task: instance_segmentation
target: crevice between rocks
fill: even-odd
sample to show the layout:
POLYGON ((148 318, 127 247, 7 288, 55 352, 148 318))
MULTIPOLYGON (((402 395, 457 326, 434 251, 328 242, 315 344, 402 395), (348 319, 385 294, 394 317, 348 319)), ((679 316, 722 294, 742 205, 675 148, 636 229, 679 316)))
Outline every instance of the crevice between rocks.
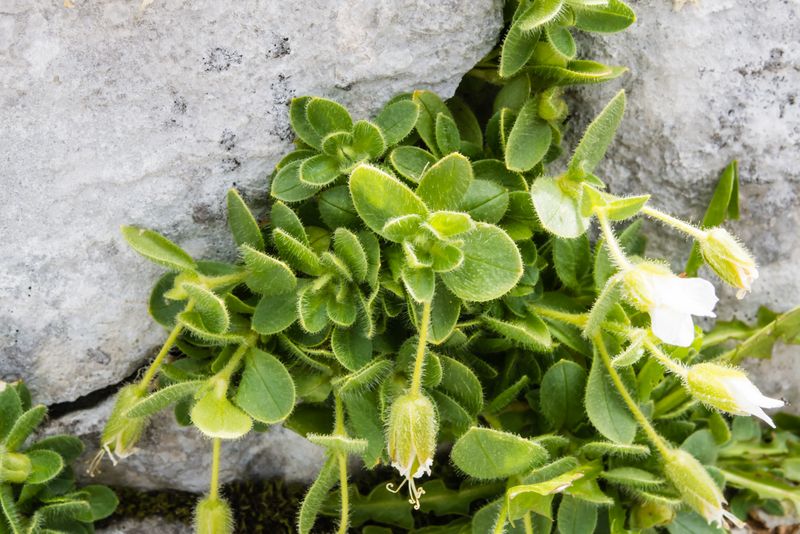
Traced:
POLYGON ((138 367, 127 376, 115 383, 106 386, 79 397, 75 400, 55 403, 48 405, 48 414, 50 419, 56 419, 75 412, 88 409, 95 407, 116 394, 121 388, 135 380, 142 372, 146 365, 145 364, 138 367))

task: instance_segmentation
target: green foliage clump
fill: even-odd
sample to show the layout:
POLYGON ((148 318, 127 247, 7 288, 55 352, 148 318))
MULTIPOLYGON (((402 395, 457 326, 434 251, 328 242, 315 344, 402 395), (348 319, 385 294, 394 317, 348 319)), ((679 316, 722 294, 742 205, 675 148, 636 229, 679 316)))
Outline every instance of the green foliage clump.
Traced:
POLYGON ((57 435, 31 440, 31 436, 48 414, 45 405, 32 405, 30 393, 23 383, 10 384, 0 381, 0 534, 94 533, 94 523, 112 515, 118 503, 117 497, 110 489, 101 485, 77 486, 74 473, 70 465, 84 450, 83 442, 73 436, 57 435))
POLYGON ((191 425, 213 440, 211 483, 198 514, 198 530, 231 531, 227 502, 218 492, 222 442, 280 423, 326 449, 326 460, 298 513, 298 531, 311 533, 322 516, 337 516, 339 533, 355 527, 376 534, 393 527, 422 533, 551 532, 635 531, 667 526, 672 531, 711 532, 726 521, 739 522, 751 505, 796 507, 800 502, 796 465, 800 448, 796 432, 779 419, 780 428, 767 434, 743 415, 754 415, 773 425, 763 408, 781 407, 782 401, 765 397, 734 364, 748 356, 766 357, 777 340, 798 341, 800 312, 766 316, 761 324, 720 323, 707 333, 693 327, 692 316, 712 316, 717 299, 712 283, 692 275, 704 261, 724 280, 745 294, 759 273, 749 252, 718 225, 738 215, 738 173, 734 163, 725 171, 702 228, 652 208, 649 195, 622 197, 611 194, 597 169, 623 118, 626 94, 619 92, 590 124, 569 158, 560 158, 567 114, 564 87, 613 80, 625 70, 578 58, 572 31, 615 32, 636 20, 630 8, 619 0, 523 0, 507 4, 507 31, 501 45, 469 72, 456 97, 446 102, 424 89, 395 97, 371 120, 356 120, 338 103, 314 96, 294 99, 289 109, 297 147, 279 162, 270 182, 271 205, 262 224, 234 189, 227 194, 229 225, 240 254, 236 263, 198 261, 159 233, 127 226, 123 234, 137 252, 168 269, 149 297, 151 315, 170 332, 162 350, 140 381, 126 388, 102 441, 112 454, 128 454, 149 416, 172 405, 178 424, 191 425), (664 262, 646 258, 640 217, 649 216, 692 238, 697 245, 684 278, 673 274, 664 262), (347 484, 353 455, 369 469, 389 464, 400 474, 366 490, 347 484), (457 483, 436 476, 436 445, 449 449, 457 483), (593 224, 599 228, 599 240, 588 237, 593 224), (167 359, 173 346, 181 356, 167 359))

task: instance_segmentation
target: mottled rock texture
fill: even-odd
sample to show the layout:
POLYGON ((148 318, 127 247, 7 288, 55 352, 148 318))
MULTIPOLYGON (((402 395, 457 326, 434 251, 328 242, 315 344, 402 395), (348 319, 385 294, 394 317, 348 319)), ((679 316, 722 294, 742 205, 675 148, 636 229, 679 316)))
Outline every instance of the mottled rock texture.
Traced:
POLYGON ((224 192, 234 184, 255 205, 266 198, 266 175, 291 143, 286 106, 294 95, 317 94, 344 101, 358 117, 371 113, 396 93, 425 87, 450 96, 464 73, 494 45, 500 26, 502 0, 366 0, 278 1, 158 0, 142 10, 135 0, 76 1, 70 10, 57 1, 4 0, 0 5, 0 354, 0 379, 24 378, 42 403, 69 401, 122 379, 142 364, 165 335, 146 316, 146 296, 159 271, 127 249, 118 232, 122 223, 154 227, 201 257, 225 257, 233 252, 224 221, 224 192))
MULTIPOLYGON (((208 489, 211 455, 211 440, 205 438, 194 428, 181 428, 175 422, 172 414, 168 411, 153 417, 135 453, 114 466, 106 459, 92 481, 113 485, 146 489, 172 488, 201 493, 208 489)), ((252 433, 242 439, 224 442, 220 477, 222 482, 245 478, 266 479, 277 477, 289 481, 310 481, 315 477, 323 461, 323 450, 291 431, 275 425, 265 433, 252 433)), ((92 458, 97 453, 100 434, 112 408, 112 398, 95 407, 74 412, 51 421, 44 432, 49 435, 65 433, 80 436, 86 447, 84 455, 75 463, 80 477, 89 483, 90 479, 86 472, 92 458)))
MULTIPOLYGON (((632 4, 638 15, 637 24, 621 34, 583 39, 582 48, 606 62, 631 68, 622 80, 581 90, 575 108, 581 111, 580 122, 585 122, 622 86, 628 91, 629 105, 617 138, 600 170, 615 192, 632 193, 653 192, 653 204, 673 213, 699 221, 712 194, 719 172, 733 159, 740 160, 742 210, 741 219, 728 225, 751 249, 760 263, 760 276, 751 295, 739 302, 732 291, 707 272, 724 298, 717 308, 721 318, 751 319, 760 304, 781 312, 800 303, 800 188, 800 47, 797 43, 800 24, 800 3, 792 0, 701 0, 675 12, 666 0, 642 0, 632 4)), ((773 361, 754 364, 757 382, 767 391, 800 405, 800 347, 779 348, 773 361)), ((675 268, 682 266, 690 247, 687 241, 651 224, 650 250, 676 259, 675 268)))

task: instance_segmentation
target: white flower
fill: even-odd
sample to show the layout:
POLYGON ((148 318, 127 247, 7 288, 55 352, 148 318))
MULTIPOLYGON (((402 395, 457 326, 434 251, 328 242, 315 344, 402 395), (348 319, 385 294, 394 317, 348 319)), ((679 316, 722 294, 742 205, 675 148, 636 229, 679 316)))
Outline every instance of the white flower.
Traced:
POLYGON ((674 275, 665 267, 651 263, 640 263, 625 272, 623 276, 629 299, 635 305, 641 309, 648 312, 651 318, 651 327, 653 334, 666 343, 684 347, 689 346, 694 339, 694 328, 692 316, 716 317, 712 310, 717 302, 714 286, 706 280, 699 278, 682 278, 674 275))
POLYGON ((686 384, 693 396, 699 400, 720 410, 736 415, 752 415, 758 417, 774 428, 775 426, 771 418, 764 412, 763 408, 778 408, 784 405, 784 401, 765 396, 748 378, 745 373, 736 368, 710 363, 702 363, 693 366, 689 369, 686 378, 686 384))
POLYGON ((426 395, 419 393, 406 393, 394 400, 389 416, 388 435, 388 451, 392 460, 392 464, 404 479, 400 485, 388 484, 387 490, 397 493, 407 482, 410 496, 409 502, 418 510, 420 506, 420 498, 425 489, 417 488, 415 480, 425 474, 430 475, 436 446, 436 438, 438 431, 438 421, 436 411, 432 402, 426 395))

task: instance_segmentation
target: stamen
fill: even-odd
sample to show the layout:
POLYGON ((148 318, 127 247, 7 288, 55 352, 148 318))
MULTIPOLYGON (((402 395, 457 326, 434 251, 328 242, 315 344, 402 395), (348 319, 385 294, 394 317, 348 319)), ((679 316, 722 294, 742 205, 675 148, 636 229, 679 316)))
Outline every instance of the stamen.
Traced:
POLYGON ((116 458, 115 458, 112 452, 109 447, 108 443, 102 445, 105 451, 108 455, 111 461, 112 461, 112 465, 116 466, 119 462, 120 461, 116 458))
POLYGON ((413 478, 408 478, 409 486, 409 490, 410 498, 408 502, 413 505, 415 510, 419 510, 421 505, 420 501, 420 497, 425 494, 425 490, 421 487, 417 488, 413 478))
POLYGON ((400 485, 395 488, 394 487, 394 483, 390 483, 392 482, 386 484, 386 489, 390 492, 395 494, 399 492, 405 484, 407 480, 408 479, 404 479, 401 483, 400 485))
POLYGON ((87 473, 90 477, 94 477, 95 475, 100 473, 100 465, 104 456, 106 453, 106 449, 102 448, 98 450, 98 451, 92 459, 87 469, 87 473))

